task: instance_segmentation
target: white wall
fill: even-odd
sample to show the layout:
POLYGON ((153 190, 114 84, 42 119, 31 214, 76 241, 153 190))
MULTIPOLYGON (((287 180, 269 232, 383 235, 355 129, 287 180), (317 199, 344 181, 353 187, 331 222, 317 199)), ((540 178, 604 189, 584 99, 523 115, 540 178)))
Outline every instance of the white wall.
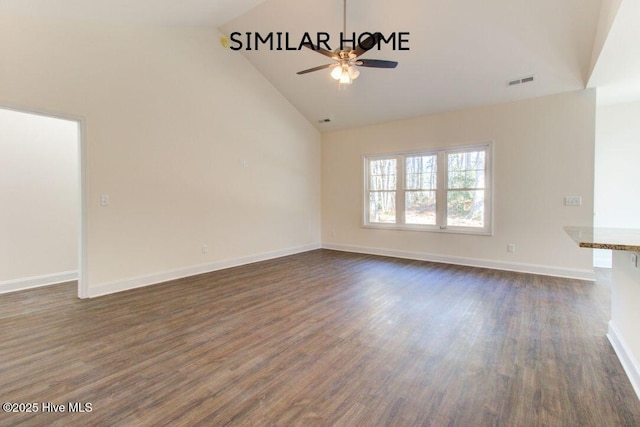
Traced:
MULTIPOLYGON (((609 324, 608 336, 639 398, 640 398, 640 335, 637 330, 640 323, 640 311, 638 307, 640 300, 640 269, 631 260, 632 251, 613 251, 612 290, 611 294, 612 306, 611 312, 612 318, 609 324)), ((635 256, 640 256, 637 252, 635 256)))
POLYGON ((239 53, 223 49, 218 42, 220 34, 212 29, 6 19, 0 18, 0 104, 20 105, 84 117, 87 184, 87 276, 90 296, 245 262, 317 247, 320 241, 320 134, 239 53), (100 194, 110 195, 110 206, 99 205, 100 194), (202 245, 208 245, 208 254, 201 253, 202 245))
MULTIPOLYGON (((640 101, 635 102, 601 106, 597 107, 596 128, 595 187, 594 211, 595 209, 594 225, 601 227, 640 228, 640 190, 638 186, 638 163, 636 159, 640 159, 640 101)), ((594 265, 604 267, 611 267, 611 251, 598 250, 594 252, 594 265)))
POLYGON ((73 279, 77 275, 79 218, 78 155, 78 127, 76 122, 0 109, 0 291, 73 279))
POLYGON ((518 102, 423 117, 323 135, 322 228, 323 245, 337 249, 378 253, 490 267, 587 278, 592 278, 591 252, 577 247, 562 229, 567 225, 591 226, 593 218, 593 184, 595 117, 595 92, 591 90, 568 93, 518 102), (423 232, 362 229, 363 182, 362 155, 477 143, 494 140, 494 235, 490 237, 423 232), (583 205, 579 207, 565 207, 564 196, 582 196, 583 205), (507 243, 516 244, 516 253, 507 253, 507 243))

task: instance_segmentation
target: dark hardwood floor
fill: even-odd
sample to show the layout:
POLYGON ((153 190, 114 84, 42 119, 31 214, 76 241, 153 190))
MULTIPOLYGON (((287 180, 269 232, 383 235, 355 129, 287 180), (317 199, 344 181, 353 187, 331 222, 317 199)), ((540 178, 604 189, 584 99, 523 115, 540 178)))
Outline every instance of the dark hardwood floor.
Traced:
POLYGON ((605 277, 597 283, 320 250, 222 271, 89 300, 77 300, 75 282, 0 296, 0 401, 39 404, 39 413, 0 413, 0 425, 99 425, 144 426, 169 425, 285 425, 566 426, 640 426, 640 403, 605 336, 609 317, 610 291, 605 277), (69 413, 68 402, 91 404, 91 412, 69 413), (43 403, 64 404, 66 413, 43 412, 43 403))

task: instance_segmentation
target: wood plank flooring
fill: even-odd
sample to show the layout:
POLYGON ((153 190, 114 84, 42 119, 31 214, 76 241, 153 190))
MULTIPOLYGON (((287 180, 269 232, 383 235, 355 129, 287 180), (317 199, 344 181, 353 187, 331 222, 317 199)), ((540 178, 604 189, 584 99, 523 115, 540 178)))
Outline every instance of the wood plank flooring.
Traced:
POLYGON ((320 250, 93 299, 77 300, 75 282, 0 296, 0 401, 5 402, 33 402, 39 405, 39 413, 0 414, 0 425, 108 426, 221 425, 576 426, 640 426, 640 403, 605 336, 609 317, 610 291, 605 277, 597 283, 320 250), (43 413, 43 403, 64 404, 70 402, 91 403, 91 413, 43 413))

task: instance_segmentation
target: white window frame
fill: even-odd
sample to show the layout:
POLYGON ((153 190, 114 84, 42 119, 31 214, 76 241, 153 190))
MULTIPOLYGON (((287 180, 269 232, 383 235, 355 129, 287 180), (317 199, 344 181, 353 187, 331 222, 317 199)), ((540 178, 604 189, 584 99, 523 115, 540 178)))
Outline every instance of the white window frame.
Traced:
POLYGON ((428 149, 417 151, 363 155, 363 208, 362 227, 368 228, 418 231, 482 235, 492 235, 493 229, 493 141, 478 144, 428 149), (447 155, 451 154, 479 150, 485 151, 484 222, 484 227, 451 226, 447 224, 447 186, 448 168, 447 155), (436 225, 410 224, 405 224, 405 204, 406 184, 405 176, 406 158, 416 156, 429 156, 437 155, 436 221, 436 225), (369 203, 370 191, 369 166, 371 160, 390 159, 396 158, 396 223, 378 223, 369 221, 369 203))

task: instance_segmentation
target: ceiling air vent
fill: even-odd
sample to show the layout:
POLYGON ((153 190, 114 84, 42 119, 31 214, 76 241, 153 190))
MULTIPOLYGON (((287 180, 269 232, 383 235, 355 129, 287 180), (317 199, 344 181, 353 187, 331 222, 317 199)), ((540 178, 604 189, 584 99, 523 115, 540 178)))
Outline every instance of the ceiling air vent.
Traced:
POLYGON ((534 80, 534 76, 532 75, 513 80, 507 82, 507 86, 513 86, 526 83, 533 82, 534 80))

